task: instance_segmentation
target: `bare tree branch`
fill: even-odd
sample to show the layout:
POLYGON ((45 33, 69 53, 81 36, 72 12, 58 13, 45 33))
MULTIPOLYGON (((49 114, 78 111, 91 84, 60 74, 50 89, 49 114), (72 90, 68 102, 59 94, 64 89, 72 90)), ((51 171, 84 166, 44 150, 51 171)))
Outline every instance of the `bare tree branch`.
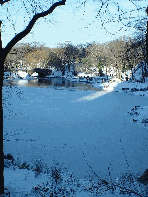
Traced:
POLYGON ((4 3, 11 1, 9 0, 0 0, 1 7, 4 3))
POLYGON ((21 32, 16 35, 7 45, 4 49, 5 53, 8 54, 13 46, 23 38, 27 35, 28 35, 31 30, 33 27, 35 23, 39 18, 44 17, 52 13, 55 8, 62 5, 65 5, 66 0, 62 0, 62 1, 54 3, 48 10, 34 15, 33 17, 26 28, 21 32))

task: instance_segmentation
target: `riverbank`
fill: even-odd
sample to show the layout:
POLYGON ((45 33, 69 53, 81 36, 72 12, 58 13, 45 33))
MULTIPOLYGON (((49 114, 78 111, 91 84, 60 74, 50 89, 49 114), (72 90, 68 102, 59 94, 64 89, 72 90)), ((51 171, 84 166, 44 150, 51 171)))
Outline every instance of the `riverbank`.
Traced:
POLYGON ((121 196, 121 193, 128 192, 125 196, 140 194, 144 196, 147 188, 144 184, 140 183, 137 178, 144 172, 148 162, 147 153, 148 148, 147 141, 147 128, 140 125, 133 121, 131 116, 128 112, 135 106, 147 106, 147 97, 134 95, 133 92, 125 92, 125 90, 119 91, 119 84, 112 91, 103 91, 103 95, 92 91, 78 91, 58 90, 42 88, 26 87, 20 87, 21 95, 21 101, 14 87, 10 87, 15 93, 9 99, 10 104, 9 111, 9 115, 4 122, 4 152, 6 156, 11 153, 14 159, 5 158, 5 168, 4 172, 5 178, 5 185, 7 192, 11 191, 11 196, 23 196, 27 195, 34 196, 49 195, 54 196, 53 191, 58 192, 57 196, 65 195, 76 196, 98 196, 102 191, 102 196, 121 196))

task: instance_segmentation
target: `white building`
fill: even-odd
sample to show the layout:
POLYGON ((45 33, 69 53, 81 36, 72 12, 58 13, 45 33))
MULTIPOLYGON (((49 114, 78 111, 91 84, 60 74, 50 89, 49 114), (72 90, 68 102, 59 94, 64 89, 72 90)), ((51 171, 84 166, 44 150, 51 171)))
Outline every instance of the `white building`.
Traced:
POLYGON ((117 69, 115 67, 109 66, 111 67, 105 66, 104 65, 103 72, 104 74, 110 76, 110 77, 114 77, 117 76, 117 69))
POLYGON ((62 72, 61 71, 53 70, 52 73, 53 78, 54 77, 61 78, 62 76, 62 72))

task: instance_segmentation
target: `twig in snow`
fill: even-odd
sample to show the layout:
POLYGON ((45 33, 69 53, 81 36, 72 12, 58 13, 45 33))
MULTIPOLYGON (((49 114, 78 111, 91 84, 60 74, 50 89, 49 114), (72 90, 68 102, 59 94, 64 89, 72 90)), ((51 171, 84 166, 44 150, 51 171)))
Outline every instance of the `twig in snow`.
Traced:
POLYGON ((97 178, 102 181, 103 184, 108 185, 109 183, 105 180, 99 177, 93 169, 89 164, 87 160, 83 151, 82 151, 84 158, 88 166, 97 178))
MULTIPOLYGON (((112 178, 111 179, 111 183, 109 183, 105 180, 99 177, 93 169, 89 164, 83 151, 82 151, 84 158, 88 166, 96 177, 103 182, 101 183, 105 185, 102 186, 106 186, 106 189, 103 191, 107 191, 110 190, 114 191, 116 188, 117 187, 121 189, 120 192, 123 194, 132 194, 132 193, 140 197, 142 197, 142 195, 138 193, 131 189, 127 189, 126 187, 121 186, 118 184, 113 183, 112 178)), ((124 150, 122 146, 122 149, 124 153, 125 158, 128 165, 128 168, 129 166, 124 150)), ((111 178, 110 174, 110 170, 109 173, 109 175, 111 178)), ((110 168, 109 166, 108 171, 110 168)), ((121 143, 121 138, 120 141, 121 143)), ((111 167, 111 162, 110 165, 111 167)))
POLYGON ((127 160, 126 154, 125 154, 121 141, 121 137, 120 139, 120 143, 121 147, 125 160, 128 167, 128 170, 130 174, 131 174, 131 173, 128 161, 127 160))

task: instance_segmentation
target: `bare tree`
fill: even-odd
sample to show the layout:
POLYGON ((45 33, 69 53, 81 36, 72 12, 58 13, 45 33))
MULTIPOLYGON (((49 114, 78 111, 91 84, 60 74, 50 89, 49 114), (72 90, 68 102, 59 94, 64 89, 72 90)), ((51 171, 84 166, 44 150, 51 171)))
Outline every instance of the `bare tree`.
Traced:
POLYGON ((78 47, 73 45, 72 43, 68 42, 69 43, 59 44, 58 45, 58 50, 59 48, 62 53, 59 55, 62 57, 62 61, 63 65, 67 66, 65 65, 67 65, 69 72, 70 70, 70 65, 74 64, 78 58, 79 54, 78 56, 79 51, 78 47))
MULTIPOLYGON (((39 13, 36 13, 36 8, 37 4, 35 4, 32 2, 31 6, 32 6, 34 10, 34 14, 32 18, 30 20, 28 24, 23 31, 22 31, 14 36, 10 42, 3 48, 2 45, 1 29, 2 25, 2 21, 0 21, 0 55, 0 60, 1 76, 3 76, 4 72, 4 62, 8 54, 14 45, 22 39, 27 35, 29 34, 37 20, 42 17, 44 17, 52 13, 56 7, 63 5, 65 5, 66 1, 67 0, 62 0, 58 2, 56 2, 52 5, 46 10, 43 11, 39 13)), ((11 0, 1 0, 0 3, 2 7, 5 3, 11 2, 11 0)), ((25 6, 25 5, 26 4, 22 5, 25 6)), ((3 78, 0 79, 3 80, 3 78)), ((2 80, 1 82, 3 83, 2 80)))
MULTIPOLYGON (((104 28, 108 34, 115 35, 115 34, 123 29, 127 30, 131 27, 134 28, 136 33, 139 34, 141 32, 143 33, 145 42, 145 46, 146 46, 144 59, 147 63, 148 61, 148 23, 147 19, 148 13, 148 7, 142 6, 142 3, 140 6, 140 2, 142 2, 142 0, 137 1, 133 1, 129 0, 129 1, 133 7, 131 10, 127 10, 120 6, 120 2, 115 0, 116 1, 108 0, 102 0, 101 4, 102 4, 98 10, 98 13, 96 17, 100 20, 101 20, 102 26, 102 28, 104 28), (106 28, 106 24, 111 23, 112 23, 114 26, 115 22, 119 24, 117 32, 112 33, 112 32, 107 29, 106 28), (111 5, 115 8, 114 12, 113 14, 110 10, 110 5, 111 5)), ((144 55, 144 50, 143 53, 144 55)))
MULTIPOLYGON (((46 47, 43 46, 45 45, 35 42, 34 42, 30 44, 28 43, 18 43, 11 49, 6 58, 4 64, 4 70, 8 70, 9 68, 9 71, 15 70, 19 67, 21 67, 21 69, 27 69, 27 67, 26 66, 30 64, 31 65, 33 64, 33 58, 35 58, 35 54, 36 54, 36 58, 41 60, 40 61, 40 62, 44 64, 45 62, 46 57, 48 55, 48 51, 47 51, 46 47), (38 52, 38 56, 37 54, 38 52), (46 56, 45 55, 46 53, 46 56)), ((40 63, 39 62, 38 60, 36 60, 37 61, 36 63, 40 63)), ((35 64, 35 60, 34 62, 35 64)))
POLYGON ((50 67, 56 68, 58 71, 60 69, 62 72, 64 69, 62 63, 62 57, 58 54, 60 54, 60 51, 57 47, 57 50, 55 47, 54 49, 50 49, 48 60, 47 66, 48 65, 50 67))
MULTIPOLYGON (((38 3, 32 3, 37 1, 25 1, 27 2, 22 1, 22 7, 23 5, 25 9, 26 8, 26 4, 30 2, 30 8, 32 8, 31 11, 33 15, 31 19, 29 15, 29 20, 28 24, 24 29, 24 30, 16 34, 15 35, 5 47, 3 49, 2 42, 2 20, 0 20, 0 68, 1 84, 3 85, 4 67, 4 62, 8 54, 14 45, 17 43, 27 35, 29 34, 37 20, 40 18, 44 17, 52 13, 56 7, 60 6, 65 5, 66 1, 67 0, 63 0, 56 2, 49 6, 49 2, 47 0, 46 3, 46 10, 43 10, 40 5, 38 0, 38 3), (39 9, 38 14, 36 9, 38 5, 39 9)), ((0 0, 0 6, 5 6, 5 4, 13 2, 12 0, 0 0)), ((4 183, 3 178, 3 170, 1 170, 1 176, 0 174, 1 179, 1 183, 4 183)), ((0 194, 4 193, 4 188, 2 184, 0 188, 0 194)), ((3 148, 1 148, 0 150, 0 154, 3 158, 3 148)), ((3 110, 1 110, 1 116, 3 119, 3 110)), ((1 132, 1 139, 3 139, 3 132, 1 132)), ((1 131, 3 131, 3 124, 1 126, 1 131)), ((3 146, 3 142, 2 140, 2 144, 3 146)), ((8 15, 7 18, 9 18, 8 15)), ((3 120, 1 121, 3 122, 3 120)), ((45 5, 45 2, 44 3, 45 5)), ((28 10, 27 11, 28 13, 28 10)), ((25 16, 24 17, 25 19, 25 16)))

